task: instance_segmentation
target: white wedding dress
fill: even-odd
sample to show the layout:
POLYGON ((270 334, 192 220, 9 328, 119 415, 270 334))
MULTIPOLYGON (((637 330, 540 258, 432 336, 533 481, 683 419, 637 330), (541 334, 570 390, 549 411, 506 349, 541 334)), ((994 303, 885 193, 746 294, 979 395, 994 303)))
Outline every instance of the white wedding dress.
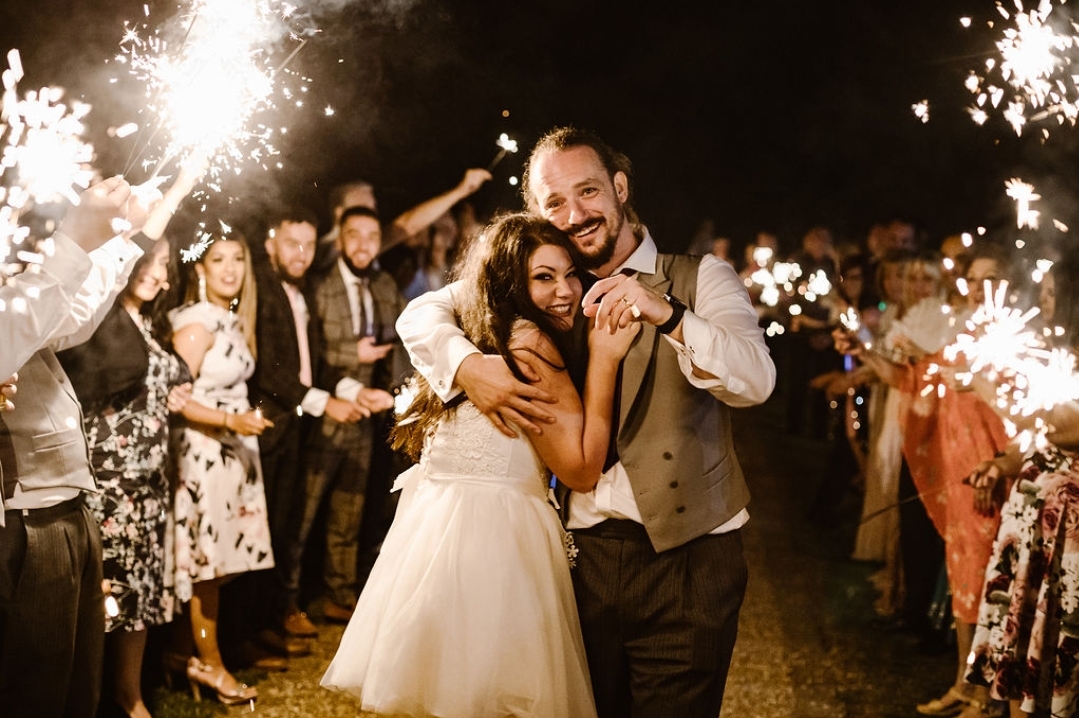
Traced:
POLYGON ((590 718, 595 712, 561 524, 547 499, 547 471, 525 435, 510 440, 470 403, 465 402, 429 436, 421 462, 397 479, 404 491, 392 526, 322 685, 359 696, 362 710, 393 716, 435 716, 439 718, 500 718, 504 716, 546 718, 590 718))

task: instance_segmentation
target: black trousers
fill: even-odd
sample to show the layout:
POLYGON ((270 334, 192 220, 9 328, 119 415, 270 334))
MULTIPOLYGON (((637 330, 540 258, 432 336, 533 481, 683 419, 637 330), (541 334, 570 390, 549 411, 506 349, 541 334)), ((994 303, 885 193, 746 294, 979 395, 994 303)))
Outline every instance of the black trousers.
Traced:
POLYGON ((4 715, 43 718, 94 717, 100 696, 104 645, 104 596, 102 590, 102 549, 98 526, 80 497, 54 507, 28 511, 10 510, 5 512, 6 527, 0 528, 0 710, 4 715))
POLYGON ((716 718, 719 714, 737 631, 738 617, 748 578, 740 531, 699 537, 680 547, 657 554, 641 525, 631 521, 608 520, 593 528, 572 530, 578 552, 573 580, 599 718, 716 718))

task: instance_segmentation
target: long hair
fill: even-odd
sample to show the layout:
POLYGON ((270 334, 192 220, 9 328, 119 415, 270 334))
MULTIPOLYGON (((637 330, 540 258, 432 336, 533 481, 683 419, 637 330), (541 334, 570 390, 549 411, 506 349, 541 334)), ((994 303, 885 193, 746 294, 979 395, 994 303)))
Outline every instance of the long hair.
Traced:
POLYGON ((614 149, 593 132, 568 126, 552 129, 539 139, 531 152, 522 174, 521 191, 527 207, 534 213, 539 214, 540 209, 536 204, 531 185, 531 170, 536 158, 543 154, 569 149, 575 147, 589 147, 597 154, 612 183, 616 173, 621 172, 625 175, 627 184, 627 199, 622 205, 627 219, 636 231, 640 223, 638 217, 631 204, 633 198, 632 163, 626 155, 614 149))
POLYGON ((239 243, 244 248, 244 275, 240 292, 231 310, 241 319, 241 328, 247 345, 253 358, 257 360, 256 335, 257 309, 257 289, 253 269, 251 251, 243 235, 235 230, 220 230, 210 234, 202 254, 194 261, 190 274, 185 297, 186 302, 198 301, 198 278, 193 266, 203 264, 212 246, 219 242, 231 241, 239 243))
MULTIPOLYGON (((523 212, 497 216, 470 245, 456 269, 455 308, 458 323, 465 335, 482 353, 502 355, 513 374, 521 381, 527 381, 509 347, 513 327, 518 318, 533 322, 552 339, 564 359, 572 350, 570 333, 561 329, 532 302, 529 292, 529 259, 538 248, 545 245, 560 246, 572 256, 572 245, 567 236, 544 220, 523 212)), ((447 411, 453 411, 457 402, 447 408, 424 379, 417 374, 411 379, 416 393, 411 405, 399 419, 391 435, 392 446, 415 459, 419 458, 425 437, 447 411)))
MULTIPOLYGON (((170 288, 176 286, 173 251, 168 239, 162 238, 157 242, 165 242, 168 248, 169 258, 166 282, 153 300, 141 302, 138 312, 149 320, 150 333, 159 346, 168 351, 172 351, 172 330, 167 311, 175 306, 175 300, 171 298, 170 288)), ((142 271, 152 259, 156 250, 156 246, 138 258, 132 269, 127 283, 123 291, 123 295, 131 295, 142 271)))

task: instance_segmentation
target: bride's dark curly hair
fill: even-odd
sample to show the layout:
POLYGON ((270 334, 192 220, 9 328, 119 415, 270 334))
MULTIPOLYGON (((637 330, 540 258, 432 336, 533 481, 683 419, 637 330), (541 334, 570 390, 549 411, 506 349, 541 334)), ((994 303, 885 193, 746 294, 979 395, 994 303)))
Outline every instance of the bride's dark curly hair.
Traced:
MULTIPOLYGON (((564 358, 574 355, 570 333, 559 328, 548 315, 535 306, 529 294, 529 259, 540 246, 549 245, 562 246, 573 258, 575 249, 567 236, 544 220, 523 212, 497 215, 473 243, 455 267, 455 311, 458 324, 468 339, 484 354, 498 354, 504 358, 513 374, 521 381, 527 381, 509 348, 512 329, 518 319, 530 320, 552 339, 564 358)), ((411 381, 416 393, 411 403, 390 434, 393 448, 404 452, 415 460, 420 455, 425 437, 447 411, 453 411, 463 398, 445 405, 422 377, 415 373, 411 381)))

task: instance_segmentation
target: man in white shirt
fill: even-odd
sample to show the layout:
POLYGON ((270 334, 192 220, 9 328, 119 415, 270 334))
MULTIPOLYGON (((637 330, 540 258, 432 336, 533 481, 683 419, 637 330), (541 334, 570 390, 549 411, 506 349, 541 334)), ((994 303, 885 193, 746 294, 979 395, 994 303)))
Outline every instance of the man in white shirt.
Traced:
POLYGON ((56 253, 43 263, 41 276, 1 288, 0 296, 6 300, 31 287, 23 304, 0 311, 0 375, 6 376, 17 370, 20 389, 25 397, 15 408, 0 413, 0 490, 5 510, 0 525, 0 706, 6 716, 94 716, 100 694, 104 632, 101 541, 96 523, 82 501, 83 494, 96 490, 83 431, 80 404, 54 352, 88 339, 124 284, 141 251, 134 243, 116 234, 112 221, 125 218, 130 189, 125 181, 115 177, 90 188, 70 211, 55 238, 56 253))
MULTIPOLYGON (((716 258, 661 254, 630 206, 630 162, 596 136, 570 127, 549 132, 533 149, 524 177, 523 192, 530 209, 567 233, 579 251, 578 264, 598 278, 583 300, 586 316, 619 323, 640 322, 644 328, 623 363, 611 464, 591 493, 562 493, 562 509, 578 549, 574 581, 599 717, 714 717, 719 714, 747 578, 739 529, 748 519, 748 491, 733 449, 728 408, 763 403, 774 388, 775 370, 746 290, 729 264, 716 258)), ((514 378, 500 357, 480 355, 453 324, 453 285, 413 301, 398 322, 398 331, 415 365, 445 401, 462 391, 508 435, 518 427, 539 432, 550 416, 541 403, 555 399, 514 378)))

